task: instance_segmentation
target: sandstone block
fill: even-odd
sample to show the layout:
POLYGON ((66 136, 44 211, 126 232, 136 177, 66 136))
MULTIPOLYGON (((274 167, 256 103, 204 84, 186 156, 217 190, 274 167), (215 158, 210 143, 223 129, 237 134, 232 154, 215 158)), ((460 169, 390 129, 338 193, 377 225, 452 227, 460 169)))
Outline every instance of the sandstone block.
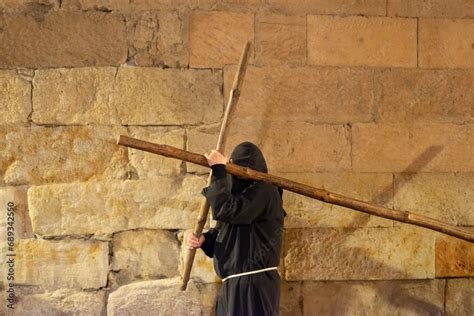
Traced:
POLYGON ((444 315, 444 294, 445 280, 404 280, 402 281, 388 281, 366 282, 362 281, 342 282, 323 282, 307 281, 303 282, 303 297, 304 315, 352 315, 356 314, 373 315, 444 315))
POLYGON ((300 13, 305 14, 309 13, 318 14, 328 14, 351 15, 385 15, 386 11, 386 4, 383 0, 353 1, 347 0, 325 1, 299 0, 268 0, 268 3, 276 10, 291 13, 300 13))
MULTIPOLYGON (((31 226, 31 222, 28 213, 27 194, 28 186, 19 186, 15 187, 11 186, 0 188, 0 205, 3 209, 3 213, 0 217, 0 260, 5 263, 5 267, 0 270, 0 289, 4 290, 8 287, 2 285, 8 285, 11 281, 7 280, 7 276, 10 271, 8 265, 6 264, 7 260, 11 258, 10 255, 15 253, 14 245, 14 241, 27 238, 34 238, 31 226)), ((2 294, 6 294, 6 292, 2 290, 2 294)), ((4 298, 1 294, 0 298, 4 298)), ((6 303, 1 305, 4 307, 6 303)), ((2 310, 0 307, 0 315, 2 310)))
POLYGON ((53 291, 46 291, 42 293, 37 293, 27 294, 18 287, 15 290, 18 300, 14 307, 15 314, 20 315, 29 315, 46 316, 63 314, 86 315, 98 315, 105 314, 105 292, 101 290, 97 291, 81 291, 74 289, 66 288, 53 291))
POLYGON ((400 174, 395 176, 394 188, 395 192, 394 201, 394 205, 395 209, 417 213, 457 226, 474 226, 474 174, 468 173, 450 174, 452 173, 420 173, 418 174, 400 174))
POLYGON ((107 282, 108 263, 108 243, 91 240, 68 239, 55 241, 39 239, 24 239, 16 241, 15 283, 26 285, 39 285, 45 288, 57 289, 62 288, 96 288, 105 287, 107 282))
POLYGON ((15 70, 2 70, 0 73, 0 85, 2 92, 0 95, 0 124, 23 124, 28 122, 28 116, 32 110, 31 99, 31 84, 20 76, 15 70))
MULTIPOLYGON (((198 282, 207 283, 219 283, 221 279, 216 275, 213 264, 213 259, 206 256, 201 249, 197 249, 194 260, 193 267, 191 273, 191 278, 198 282)), ((182 244, 179 257, 179 267, 180 275, 184 275, 185 267, 184 263, 187 262, 187 255, 189 251, 186 246, 187 241, 188 237, 192 232, 192 230, 185 230, 180 236, 181 245, 182 244)), ((206 228, 203 232, 207 232, 206 228)))
POLYGON ((59 3, 54 0, 2 0, 0 3, 0 11, 5 12, 29 12, 30 14, 37 15, 43 12, 47 12, 52 9, 57 10, 59 7, 59 3))
POLYGON ((287 282, 282 277, 281 281, 280 300, 280 315, 284 316, 289 315, 302 315, 302 282, 287 282))
POLYGON ((362 65, 371 66, 402 67, 417 67, 417 19, 378 17, 369 17, 357 16, 343 17, 319 15, 308 16, 308 63, 315 65, 345 65, 358 66, 362 65))
POLYGON ((451 315, 472 315, 474 308, 474 278, 465 278, 461 279, 447 279, 446 304, 446 312, 451 315))
MULTIPOLYGON (((323 67, 299 67, 293 68, 281 66, 258 68, 249 66, 247 70, 246 76, 238 106, 235 111, 234 120, 251 119, 259 122, 268 121, 301 121, 319 123, 367 122, 373 119, 375 110, 374 85, 374 70, 366 69, 323 67)), ((232 85, 236 67, 225 67, 224 71, 226 100, 232 85)))
MULTIPOLYGON (((436 277, 474 277, 474 246, 472 243, 449 236, 440 234, 436 241, 436 277)), ((472 227, 469 230, 474 231, 472 227)))
POLYGON ((306 62, 306 16, 291 16, 269 15, 267 14, 259 17, 257 25, 256 44, 256 62, 260 65, 291 64, 289 65, 304 65, 306 62))
POLYGON ((205 178, 196 176, 176 177, 168 177, 162 176, 144 180, 132 180, 90 181, 79 183, 46 185, 32 187, 28 193, 28 197, 33 228, 34 232, 41 235, 92 234, 110 234, 114 232, 138 228, 160 229, 176 229, 193 227, 199 211, 200 191, 205 185, 205 178))
POLYGON ((474 67, 474 50, 472 45, 474 41, 474 19, 420 19, 419 24, 419 66, 425 68, 470 68, 474 67))
POLYGON ((119 134, 127 134, 125 127, 98 126, 42 127, 36 126, 28 128, 14 128, 3 125, 0 130, 0 174, 4 183, 15 185, 24 184, 36 184, 56 182, 67 182, 116 178, 117 179, 126 177, 127 152, 126 147, 116 145, 116 140, 119 134))
POLYGON ((384 70, 376 73, 375 79, 377 92, 380 97, 378 108, 378 120, 385 122, 412 122, 416 121, 448 123, 462 123, 472 121, 474 117, 471 109, 474 92, 471 88, 474 77, 474 72, 462 70, 441 70, 407 69, 398 68, 384 70))
POLYGON ((127 52, 127 46, 125 24, 122 16, 114 13, 94 12, 77 12, 57 11, 48 13, 39 11, 36 15, 24 14, 5 14, 0 17, 0 21, 3 31, 0 35, 0 67, 5 68, 22 67, 37 68, 73 66, 85 66, 118 65, 126 62, 127 52))
POLYGON ((38 124, 134 124, 138 125, 161 124, 189 124, 208 123, 218 121, 222 115, 221 73, 217 71, 201 70, 191 70, 126 67, 113 68, 103 67, 99 68, 50 69, 37 71, 34 81, 34 106, 33 121, 38 124))
POLYGON ((354 171, 363 172, 474 172, 474 161, 471 149, 474 145, 474 127, 470 125, 442 124, 424 124, 420 123, 406 124, 354 124, 352 128, 352 166, 354 171))
POLYGON ((474 4, 472 1, 458 0, 432 0, 428 1, 420 0, 413 0, 409 1, 401 0, 388 0, 387 5, 387 11, 388 15, 416 17, 439 17, 462 18, 474 17, 474 4))
MULTIPOLYGON (((250 13, 236 13, 221 11, 206 12, 204 11, 195 11, 191 14, 190 21, 190 32, 189 36, 190 54, 190 66, 194 68, 220 68, 226 64, 238 64, 239 59, 243 48, 247 40, 253 40, 254 36, 254 16, 250 13)), ((250 57, 250 62, 253 62, 253 53, 250 57)))
POLYGON ((85 67, 81 68, 72 68, 40 69, 35 71, 35 75, 33 81, 33 104, 34 110, 32 116, 32 120, 37 124, 73 124, 84 125, 93 123, 102 124, 121 124, 121 117, 117 114, 117 110, 113 104, 114 96, 112 95, 114 83, 114 78, 117 71, 116 67, 102 67, 94 68, 85 67))
POLYGON ((191 9, 212 9, 215 7, 217 0, 135 0, 133 1, 127 0, 63 0, 62 8, 73 10, 108 10, 119 11, 129 13, 141 12, 151 10, 191 9))
POLYGON ((110 278, 112 279, 113 289, 126 284, 138 281, 165 278, 170 278, 178 276, 178 260, 179 248, 177 240, 172 232, 161 230, 142 230, 138 231, 125 231, 114 234, 113 239, 113 257, 110 268, 111 272, 110 278))
POLYGON ((284 236, 285 242, 284 256, 285 268, 285 279, 289 281, 304 280, 376 280, 399 279, 415 279, 434 278, 435 273, 434 258, 435 234, 430 231, 405 225, 403 227, 381 228, 335 229, 329 228, 307 229, 287 229, 284 236))
MULTIPOLYGON (((283 206, 287 213, 285 220, 285 228, 338 227, 393 226, 393 221, 356 211, 347 208, 326 203, 297 194, 286 190, 283 195, 283 206)), ((348 172, 334 173, 288 173, 280 172, 276 175, 286 178, 318 188, 322 188, 326 190, 391 208, 393 207, 392 194, 392 174, 362 173, 352 173, 348 172)))
POLYGON ((184 27, 183 17, 176 11, 155 11, 147 10, 142 13, 138 13, 130 17, 127 22, 128 30, 128 37, 129 41, 132 45, 132 54, 135 64, 141 66, 155 66, 184 67, 188 66, 187 34, 184 27))
POLYGON ((114 103, 117 108, 118 114, 122 119, 122 123, 127 124, 145 125, 152 124, 194 124, 211 123, 221 120, 223 104, 220 88, 222 81, 222 75, 220 71, 201 70, 161 69, 147 67, 141 68, 121 67, 118 71, 114 91, 115 99, 114 103))
POLYGON ((164 279, 151 281, 135 282, 121 287, 110 294, 107 306, 107 315, 122 315, 126 314, 143 315, 203 315, 201 314, 210 315, 213 310, 213 306, 218 288, 216 285, 203 286, 190 280, 187 286, 186 295, 179 289, 181 282, 180 277, 169 279, 164 279))
MULTIPOLYGON (((245 140, 255 143, 263 152, 270 173, 281 172, 307 172, 330 171, 341 171, 350 169, 350 145, 347 133, 343 125, 316 125, 304 122, 261 122, 245 120, 235 120, 229 127, 229 132, 226 145, 223 151, 229 158, 234 147, 245 140)), ((205 127, 189 130, 188 139, 188 150, 203 153, 210 149, 206 145, 212 142, 214 148, 217 141, 211 142, 203 137, 211 137, 205 127), (202 128, 206 131, 201 133, 202 128)))
POLYGON ((230 4, 244 6, 258 5, 263 3, 266 0, 223 0, 221 1, 225 4, 230 4))
MULTIPOLYGON (((150 178, 161 175, 177 175, 181 173, 182 161, 135 149, 129 147, 129 157, 131 165, 138 178, 143 179, 150 178)), ((142 139, 150 142, 168 145, 183 149, 185 131, 181 128, 167 127, 149 127, 129 126, 131 137, 142 139)))

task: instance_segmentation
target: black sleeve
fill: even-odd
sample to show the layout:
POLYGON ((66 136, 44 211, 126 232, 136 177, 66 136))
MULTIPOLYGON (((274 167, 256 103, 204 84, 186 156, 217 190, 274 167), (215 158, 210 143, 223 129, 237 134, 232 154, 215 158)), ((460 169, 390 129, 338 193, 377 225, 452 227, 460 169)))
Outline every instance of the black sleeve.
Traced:
POLYGON ((237 195, 233 195, 227 181, 227 174, 224 163, 211 166, 212 170, 211 185, 203 189, 201 193, 206 197, 211 207, 214 220, 226 222, 232 224, 250 224, 261 214, 265 211, 267 205, 268 199, 266 192, 262 186, 258 185, 250 187, 241 194, 237 195))
POLYGON ((217 228, 210 228, 207 232, 202 234, 205 236, 205 240, 201 246, 202 251, 209 257, 212 258, 214 254, 214 247, 215 241, 219 232, 217 228))

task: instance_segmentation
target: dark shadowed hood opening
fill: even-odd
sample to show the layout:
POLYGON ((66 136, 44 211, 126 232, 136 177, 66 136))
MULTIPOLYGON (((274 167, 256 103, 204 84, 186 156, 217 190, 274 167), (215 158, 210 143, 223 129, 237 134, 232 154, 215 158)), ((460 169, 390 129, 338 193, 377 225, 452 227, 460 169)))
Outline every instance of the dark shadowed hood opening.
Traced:
MULTIPOLYGON (((247 167, 261 172, 268 173, 267 165, 263 154, 259 148, 254 144, 250 142, 246 141, 237 145, 234 149, 232 153, 230 158, 234 164, 244 167, 247 167)), ((245 179, 232 175, 232 193, 239 193, 255 181, 245 179)))

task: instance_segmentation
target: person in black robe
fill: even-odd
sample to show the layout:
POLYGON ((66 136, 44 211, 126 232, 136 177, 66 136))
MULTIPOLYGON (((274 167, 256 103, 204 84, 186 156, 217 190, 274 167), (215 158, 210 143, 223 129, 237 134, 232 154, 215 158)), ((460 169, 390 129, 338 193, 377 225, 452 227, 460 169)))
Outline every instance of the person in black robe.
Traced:
MULTIPOLYGON (((225 165, 228 159, 217 151, 213 150, 210 155, 205 154, 212 169, 211 184, 207 187, 203 188, 201 193, 207 198, 212 211, 213 217, 217 222, 216 226, 210 229, 198 240, 194 234, 189 234, 188 247, 200 247, 207 256, 213 259, 214 268, 217 275, 224 280, 216 302, 215 309, 216 315, 247 315, 252 316, 279 315, 280 289, 280 277, 276 268, 279 264, 284 220, 286 213, 282 206, 282 189, 270 183, 243 179, 227 173, 225 165), (237 276, 236 274, 253 271, 253 273, 237 276), (255 272, 262 269, 267 270, 255 272)), ((262 172, 268 173, 267 167, 263 154, 257 146, 250 142, 243 142, 236 146, 231 155, 230 161, 235 164, 262 172)))

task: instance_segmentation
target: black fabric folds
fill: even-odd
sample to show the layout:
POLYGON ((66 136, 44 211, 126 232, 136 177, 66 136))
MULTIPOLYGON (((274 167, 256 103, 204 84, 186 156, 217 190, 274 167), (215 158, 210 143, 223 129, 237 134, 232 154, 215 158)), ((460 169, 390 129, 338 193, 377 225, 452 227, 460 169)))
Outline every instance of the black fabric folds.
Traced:
MULTIPOLYGON (((278 187, 266 182, 247 180, 228 174, 224 164, 217 164, 212 166, 211 184, 200 192, 206 197, 211 207, 213 218, 218 221, 216 227, 212 228, 205 233, 205 241, 201 248, 207 256, 213 258, 215 272, 221 279, 233 274, 279 266, 284 219, 286 213, 282 206, 282 190, 278 187)), ((254 274, 230 278, 223 283, 216 305, 216 315, 278 315, 280 294, 280 278, 277 270, 272 270, 254 274)), ((266 163, 262 153, 256 145, 250 142, 243 142, 236 147, 230 157, 232 163, 262 172, 268 172, 266 163)))

